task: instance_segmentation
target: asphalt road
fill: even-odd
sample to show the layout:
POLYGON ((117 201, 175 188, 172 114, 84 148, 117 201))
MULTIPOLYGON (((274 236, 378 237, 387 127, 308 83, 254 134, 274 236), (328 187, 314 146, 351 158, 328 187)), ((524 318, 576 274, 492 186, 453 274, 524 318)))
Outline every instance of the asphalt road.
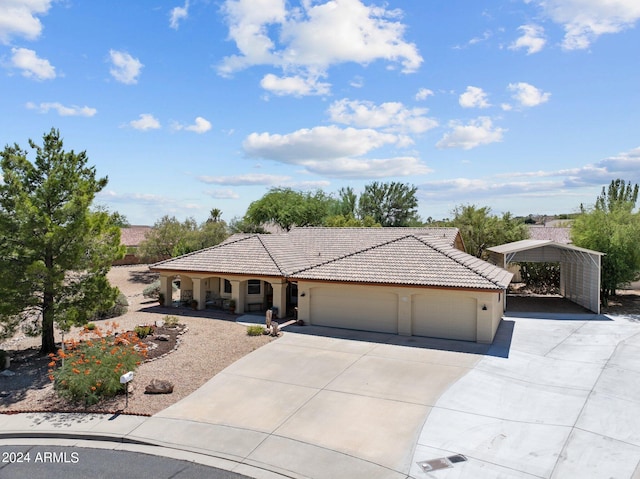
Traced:
POLYGON ((187 461, 176 460, 171 458, 117 450, 51 446, 0 446, 0 479, 112 479, 117 477, 132 479, 250 479, 245 476, 232 472, 187 461))

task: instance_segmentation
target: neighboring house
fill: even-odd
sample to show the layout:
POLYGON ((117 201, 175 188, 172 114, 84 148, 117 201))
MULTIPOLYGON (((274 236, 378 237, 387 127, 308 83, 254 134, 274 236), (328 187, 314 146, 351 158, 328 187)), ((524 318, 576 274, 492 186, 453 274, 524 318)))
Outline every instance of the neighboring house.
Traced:
POLYGON ((198 309, 235 299, 237 313, 274 307, 281 316, 295 314, 307 324, 409 335, 437 337, 491 343, 504 311, 506 290, 512 274, 466 253, 457 228, 294 228, 286 234, 237 234, 216 246, 152 265, 150 269, 159 273, 166 306, 172 305, 171 281, 180 276, 182 301, 196 300, 198 309))
POLYGON ((121 244, 127 247, 127 251, 124 258, 113 263, 115 265, 128 265, 141 263, 142 259, 137 254, 138 247, 145 239, 148 233, 152 230, 151 226, 139 226, 130 226, 121 228, 121 244))
POLYGON ((530 239, 535 240, 548 240, 562 244, 572 244, 571 235, 571 228, 567 227, 558 227, 532 225, 528 228, 530 239))

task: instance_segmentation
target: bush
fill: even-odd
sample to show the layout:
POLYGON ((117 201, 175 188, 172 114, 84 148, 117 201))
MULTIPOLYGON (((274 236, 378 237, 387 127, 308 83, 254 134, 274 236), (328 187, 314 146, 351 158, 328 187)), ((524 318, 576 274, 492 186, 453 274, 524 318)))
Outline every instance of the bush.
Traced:
POLYGON ((538 263, 530 262, 519 262, 522 281, 532 292, 540 294, 558 294, 560 285, 560 264, 551 262, 538 263))
POLYGON ((120 291, 112 307, 106 310, 99 311, 94 314, 92 320, 102 320, 109 319, 121 316, 125 314, 128 310, 128 301, 125 295, 120 291))
POLYGON ((177 326, 179 322, 179 318, 175 316, 171 315, 168 315, 163 318, 164 324, 167 327, 172 328, 177 326))
POLYGON ((154 332, 154 327, 151 325, 140 325, 135 327, 134 331, 137 336, 139 339, 143 339, 154 332))
MULTIPOLYGON (((159 297, 161 284, 159 279, 144 288, 143 292, 143 296, 146 298, 158 299, 159 297)), ((177 292, 178 288, 174 281, 172 283, 172 290, 174 293, 177 292)))
POLYGON ((160 280, 156 280, 143 289, 143 297, 157 299, 159 294, 160 294, 160 284, 161 286, 160 280))
MULTIPOLYGON (((84 334, 92 334, 92 338, 81 341, 72 340, 65 342, 65 350, 59 350, 57 355, 50 354, 51 361, 49 365, 49 379, 54 382, 54 387, 59 395, 73 402, 84 402, 85 406, 96 404, 103 398, 112 397, 124 391, 125 385, 120 383, 120 376, 129 371, 134 371, 144 358, 146 354, 146 347, 132 331, 115 336, 113 328, 104 333, 97 327, 94 331, 85 330, 84 334), (56 368, 59 362, 60 366, 56 368)), ((112 323, 111 328, 117 327, 116 323, 112 323)))
POLYGON ((93 322, 89 323, 85 326, 87 330, 91 331, 95 330, 96 326, 95 323, 91 323, 93 322))
POLYGON ((264 327, 260 325, 251 325, 247 327, 247 334, 250 336, 258 336, 264 334, 264 327))

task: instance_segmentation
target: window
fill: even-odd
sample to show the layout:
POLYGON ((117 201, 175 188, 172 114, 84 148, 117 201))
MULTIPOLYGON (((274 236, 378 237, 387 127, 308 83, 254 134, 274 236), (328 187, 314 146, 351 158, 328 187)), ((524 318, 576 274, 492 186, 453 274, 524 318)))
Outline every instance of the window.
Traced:
POLYGON ((252 280, 248 280, 248 288, 247 293, 250 294, 260 294, 261 292, 261 280, 251 279, 252 280))
POLYGON ((232 289, 230 281, 225 279, 224 282, 224 293, 228 293, 230 294, 232 293, 232 289))

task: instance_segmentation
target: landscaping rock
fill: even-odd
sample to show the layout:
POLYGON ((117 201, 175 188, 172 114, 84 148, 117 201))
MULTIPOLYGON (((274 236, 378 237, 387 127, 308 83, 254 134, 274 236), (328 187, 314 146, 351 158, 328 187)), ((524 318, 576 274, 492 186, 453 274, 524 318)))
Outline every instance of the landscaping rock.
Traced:
POLYGON ((160 334, 155 336, 155 339, 159 341, 168 341, 170 340, 170 336, 166 334, 160 334))
POLYGON ((146 385, 145 392, 147 394, 169 394, 173 392, 174 387, 172 383, 166 380, 153 379, 147 387, 146 385))

